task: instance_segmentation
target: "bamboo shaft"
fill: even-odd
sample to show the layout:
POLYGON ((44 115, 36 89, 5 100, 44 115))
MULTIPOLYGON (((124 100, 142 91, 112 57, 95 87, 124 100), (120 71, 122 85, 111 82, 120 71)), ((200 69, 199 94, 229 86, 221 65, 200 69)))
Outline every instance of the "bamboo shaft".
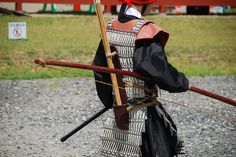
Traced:
MULTIPOLYGON (((96 10, 99 21, 99 22, 101 33, 102 40, 104 48, 106 54, 110 54, 111 52, 109 42, 107 37, 105 21, 103 15, 100 1, 96 2, 96 10)), ((117 106, 121 106, 122 104, 121 98, 119 90, 119 88, 116 75, 114 74, 110 74, 111 76, 111 78, 113 86, 113 90, 115 94, 115 97, 117 106)), ((112 59, 111 57, 107 57, 107 63, 109 68, 114 68, 113 61, 112 63, 112 59)))

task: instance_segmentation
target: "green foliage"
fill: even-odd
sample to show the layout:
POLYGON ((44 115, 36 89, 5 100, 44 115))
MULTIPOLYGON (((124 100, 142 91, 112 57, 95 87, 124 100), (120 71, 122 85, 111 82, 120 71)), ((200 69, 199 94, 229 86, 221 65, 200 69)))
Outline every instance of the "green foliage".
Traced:
MULTIPOLYGON (((40 78, 93 76, 92 72, 75 69, 64 69, 64 71, 69 71, 71 74, 63 72, 47 69, 33 64, 32 60, 38 57, 48 59, 56 59, 69 61, 73 62, 91 64, 99 42, 99 28, 96 16, 53 17, 35 17, 31 18, 27 17, 5 16, 0 16, 0 79, 31 79, 40 78), (27 28, 28 40, 8 40, 8 22, 27 22, 27 28)), ((170 33, 170 37, 165 49, 168 57, 169 62, 185 73, 189 76, 224 75, 236 75, 236 16, 151 16, 147 18, 158 24, 170 33)))

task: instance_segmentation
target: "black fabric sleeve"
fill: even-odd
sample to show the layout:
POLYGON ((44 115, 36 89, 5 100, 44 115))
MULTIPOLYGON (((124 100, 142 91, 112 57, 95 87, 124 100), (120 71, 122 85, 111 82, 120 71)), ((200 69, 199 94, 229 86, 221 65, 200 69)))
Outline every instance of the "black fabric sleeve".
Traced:
MULTIPOLYGON (((94 72, 94 74, 95 80, 99 80, 95 82, 96 86, 96 88, 98 96, 105 107, 110 108, 113 106, 113 99, 112 90, 112 86, 106 85, 102 83, 100 83, 100 81, 103 82, 110 84, 111 84, 111 79, 110 74, 106 73, 98 72, 94 72)), ((102 42, 100 42, 99 46, 96 53, 95 57, 93 61, 93 65, 100 66, 102 66, 107 67, 107 63, 103 46, 102 42)))
POLYGON ((156 38, 148 40, 141 40, 136 42, 136 47, 134 53, 133 61, 134 65, 134 71, 146 76, 150 77, 161 89, 166 90, 172 93, 173 92, 183 92, 187 90, 188 90, 189 82, 185 75, 183 73, 179 72, 170 64, 168 62, 165 52, 163 48, 160 44, 160 42, 157 37, 156 38))

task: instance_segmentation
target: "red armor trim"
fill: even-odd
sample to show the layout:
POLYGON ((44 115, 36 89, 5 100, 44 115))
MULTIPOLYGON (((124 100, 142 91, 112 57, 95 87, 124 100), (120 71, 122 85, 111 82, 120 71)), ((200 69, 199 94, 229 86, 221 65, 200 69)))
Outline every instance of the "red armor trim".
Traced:
POLYGON ((136 38, 136 42, 138 40, 148 39, 152 39, 157 36, 159 37, 161 44, 162 47, 164 48, 167 42, 169 37, 169 33, 168 33, 159 26, 151 22, 147 22, 141 29, 138 33, 136 38))
MULTIPOLYGON (((158 36, 159 40, 160 38, 161 46, 164 48, 167 42, 169 37, 169 33, 167 32, 159 26, 151 22, 147 21, 142 27, 138 33, 137 32, 136 41, 140 40, 151 39, 152 39, 157 36, 158 36)), ((133 27, 137 24, 139 20, 132 20, 128 22, 124 23, 120 23, 116 18, 112 23, 111 26, 112 28, 117 30, 129 32, 133 31, 133 27)))
POLYGON ((111 29, 112 27, 113 29, 125 32, 131 32, 133 31, 133 27, 136 25, 139 20, 132 20, 128 22, 124 23, 121 23, 117 20, 119 19, 115 19, 112 23, 111 25, 111 29))

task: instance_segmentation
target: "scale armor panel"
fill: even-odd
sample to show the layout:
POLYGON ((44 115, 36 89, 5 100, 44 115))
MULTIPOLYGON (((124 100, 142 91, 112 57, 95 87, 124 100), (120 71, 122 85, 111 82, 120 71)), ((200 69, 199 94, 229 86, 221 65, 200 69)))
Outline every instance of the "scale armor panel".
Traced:
MULTIPOLYGON (((115 47, 116 50, 118 54, 120 63, 123 71, 124 70, 133 71, 133 56, 135 45, 136 35, 137 33, 140 29, 146 22, 145 20, 141 20, 134 26, 133 31, 127 32, 116 30, 114 29, 108 25, 107 32, 109 41, 111 46, 115 47)), ((144 91, 128 84, 125 84, 125 88, 128 99, 136 98, 140 98, 145 97, 145 95, 144 91)), ((124 78, 123 79, 136 84, 140 86, 144 86, 144 81, 139 79, 128 76, 124 76, 124 78)))
POLYGON ((129 119, 130 121, 129 126, 129 130, 121 130, 117 127, 115 122, 114 113, 112 112, 109 113, 109 116, 105 123, 102 135, 101 134, 102 146, 100 149, 102 156, 107 157, 140 157, 141 155, 140 147, 142 143, 142 138, 141 134, 145 131, 145 126, 146 112, 145 108, 142 108, 142 109, 134 111, 130 111, 129 114, 129 119))
MULTIPOLYGON (((120 130, 116 125, 113 111, 110 113, 108 118, 104 125, 103 132, 101 136, 102 146, 100 149, 102 156, 107 157, 141 157, 141 152, 140 147, 142 144, 142 133, 145 132, 145 121, 147 118, 147 108, 142 108, 129 112, 129 130, 120 130)), ((126 70, 133 71, 133 51, 134 53, 136 35, 141 28, 146 22, 145 20, 141 20, 134 26, 132 30, 128 32, 116 30, 111 27, 114 20, 114 18, 108 25, 107 29, 107 33, 110 44, 112 46, 116 49, 122 69, 122 70, 126 70)), ((125 88, 128 99, 145 97, 145 94, 143 90, 139 89, 125 83, 125 88)), ((144 87, 144 81, 134 78, 125 75, 123 79, 137 84, 144 87)))

